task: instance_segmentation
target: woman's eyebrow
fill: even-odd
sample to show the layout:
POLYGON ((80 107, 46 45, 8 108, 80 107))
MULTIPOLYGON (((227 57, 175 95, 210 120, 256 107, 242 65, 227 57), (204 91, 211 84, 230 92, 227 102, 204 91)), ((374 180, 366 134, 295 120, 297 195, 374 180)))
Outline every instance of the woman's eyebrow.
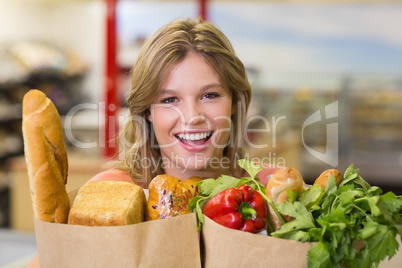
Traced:
MULTIPOLYGON (((201 91, 209 90, 209 89, 218 87, 223 89, 224 87, 219 83, 210 83, 212 84, 208 84, 201 87, 200 90, 201 91)), ((161 90, 157 93, 161 95, 164 94, 177 94, 177 91, 173 89, 159 89, 161 90)))
POLYGON ((201 86, 201 90, 207 90, 209 89, 218 87, 223 89, 224 87, 219 83, 212 83, 207 85, 206 85, 202 87, 201 86))
POLYGON ((158 94, 162 95, 163 94, 176 94, 176 91, 172 89, 163 89, 159 90, 158 94))

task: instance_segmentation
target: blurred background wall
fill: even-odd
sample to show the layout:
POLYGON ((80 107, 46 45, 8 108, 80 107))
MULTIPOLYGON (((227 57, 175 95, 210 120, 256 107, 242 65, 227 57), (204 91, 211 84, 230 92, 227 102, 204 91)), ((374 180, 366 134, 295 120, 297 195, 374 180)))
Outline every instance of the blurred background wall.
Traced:
MULTIPOLYGON (((228 36, 241 60, 245 63, 253 90, 253 98, 248 117, 248 156, 263 158, 268 164, 293 166, 299 169, 310 184, 324 169, 335 167, 343 172, 352 162, 359 167, 364 178, 373 184, 401 194, 402 182, 402 71, 402 4, 398 1, 233 1, 209 0, 207 5, 208 19, 215 24, 228 36)), ((100 0, 0 0, 0 226, 31 230, 32 224, 20 215, 28 214, 31 218, 29 198, 21 135, 21 100, 27 89, 37 88, 43 91, 56 103, 64 124, 68 119, 70 128, 65 130, 83 144, 100 144, 100 129, 103 123, 101 104, 104 100, 105 78, 105 2, 100 0)), ((154 31, 174 18, 199 16, 199 1, 149 1, 119 0, 117 6, 118 55, 117 53, 119 98, 121 105, 120 115, 126 114, 124 105, 130 82, 130 70, 143 43, 154 31)), ((77 187, 101 169, 102 155, 100 146, 78 146, 67 137, 70 160, 71 188, 77 187)))

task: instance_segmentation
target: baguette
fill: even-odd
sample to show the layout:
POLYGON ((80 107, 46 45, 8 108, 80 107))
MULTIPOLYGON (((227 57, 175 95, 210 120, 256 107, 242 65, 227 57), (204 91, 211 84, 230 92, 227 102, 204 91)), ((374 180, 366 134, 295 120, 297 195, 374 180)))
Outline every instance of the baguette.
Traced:
MULTIPOLYGON (((290 167, 285 167, 287 168, 280 169, 272 176, 268 182, 266 189, 266 194, 269 199, 271 199, 274 204, 282 203, 288 201, 288 195, 287 190, 289 190, 300 193, 304 190, 304 182, 301 175, 298 170, 290 167)), ((278 230, 282 225, 281 221, 270 205, 268 205, 268 217, 275 230, 278 230)), ((282 215, 285 221, 288 222, 293 219, 286 215, 282 215)))
POLYGON ((25 94, 23 101, 23 111, 22 128, 24 144, 24 151, 28 174, 33 212, 34 216, 40 220, 49 222, 62 223, 67 222, 70 205, 68 195, 65 186, 67 182, 68 170, 68 162, 65 144, 63 138, 62 126, 60 117, 53 103, 47 98, 45 94, 38 90, 31 90, 25 94))
POLYGON ((72 224, 90 226, 114 226, 134 224, 145 221, 146 198, 143 189, 139 186, 131 182, 110 180, 105 180, 101 181, 93 181, 86 184, 80 188, 76 197, 72 204, 68 220, 68 224, 72 224))

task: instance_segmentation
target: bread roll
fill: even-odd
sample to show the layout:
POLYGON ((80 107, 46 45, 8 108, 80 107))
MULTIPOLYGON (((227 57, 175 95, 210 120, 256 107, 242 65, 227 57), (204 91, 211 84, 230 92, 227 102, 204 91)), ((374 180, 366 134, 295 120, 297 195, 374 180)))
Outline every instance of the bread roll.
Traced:
POLYGON ((195 196, 198 192, 198 182, 202 180, 202 178, 197 176, 193 176, 184 181, 187 185, 193 196, 195 196))
POLYGON ((80 188, 71 208, 68 220, 68 224, 73 224, 91 226, 113 226, 133 224, 145 221, 145 215, 146 199, 143 189, 139 186, 133 183, 121 181, 105 181, 93 181, 86 184, 80 188))
MULTIPOLYGON (((300 173, 296 169, 289 167, 285 167, 287 168, 280 169, 272 176, 268 182, 266 190, 266 194, 268 198, 272 200, 274 204, 282 203, 288 201, 288 195, 287 190, 289 190, 300 193, 304 190, 304 182, 300 173)), ((268 217, 273 226, 276 231, 282 226, 282 224, 278 217, 270 205, 268 205, 268 217)), ((282 215, 286 222, 287 222, 293 219, 286 215, 282 215)))
POLYGON ((67 182, 68 164, 67 155, 63 135, 60 117, 53 103, 41 91, 35 90, 31 90, 24 96, 23 103, 23 113, 22 128, 24 143, 24 150, 30 186, 31 198, 34 216, 41 220, 49 222, 63 223, 67 222, 70 205, 68 195, 65 188, 67 182))
POLYGON ((149 185, 149 196, 147 206, 147 220, 154 220, 167 218, 190 213, 193 211, 189 208, 189 203, 193 195, 185 181, 176 177, 164 174, 166 175, 159 175, 152 179, 151 183, 149 185))
POLYGON ((321 173, 321 175, 315 180, 314 184, 317 184, 321 186, 323 190, 325 190, 328 180, 332 175, 334 175, 336 179, 336 185, 338 186, 342 181, 342 177, 339 170, 334 169, 328 169, 321 173))

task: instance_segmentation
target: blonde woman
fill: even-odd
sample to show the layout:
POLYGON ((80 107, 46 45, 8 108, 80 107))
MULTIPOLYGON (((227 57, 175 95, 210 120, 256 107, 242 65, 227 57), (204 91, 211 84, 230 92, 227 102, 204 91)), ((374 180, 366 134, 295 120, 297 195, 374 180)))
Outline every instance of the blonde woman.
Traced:
POLYGON ((241 177, 243 172, 235 163, 242 157, 243 127, 251 95, 251 90, 243 63, 239 59, 225 35, 211 23, 198 19, 177 19, 164 26, 151 37, 144 45, 133 68, 131 89, 127 102, 130 114, 119 136, 119 152, 117 169, 104 172, 96 176, 91 180, 101 180, 115 178, 122 180, 132 180, 146 188, 152 179, 159 174, 167 174, 186 179, 192 176, 215 178, 222 174, 226 174, 241 177))

